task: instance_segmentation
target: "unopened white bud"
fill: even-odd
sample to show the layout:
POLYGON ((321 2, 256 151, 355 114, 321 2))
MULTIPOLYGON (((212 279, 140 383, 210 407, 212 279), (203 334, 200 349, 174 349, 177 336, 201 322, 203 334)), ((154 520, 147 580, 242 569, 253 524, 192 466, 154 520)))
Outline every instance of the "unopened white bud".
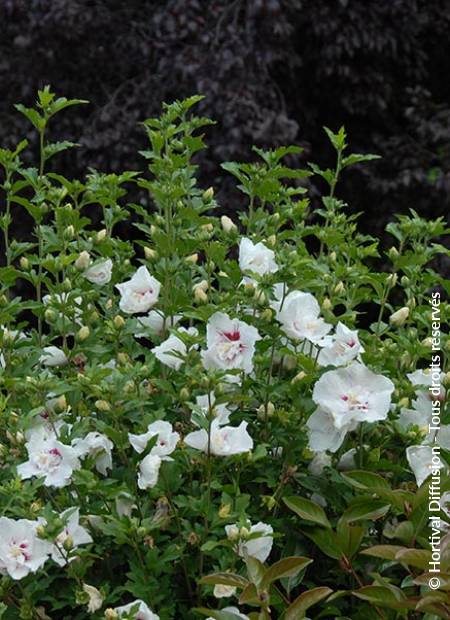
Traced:
POLYGON ((221 222, 222 228, 224 232, 229 233, 234 231, 237 230, 237 226, 235 224, 232 220, 232 219, 225 215, 221 217, 221 222))
POLYGON ((395 312, 390 316, 389 321, 391 325, 397 327, 401 327, 406 321, 409 315, 409 308, 405 306, 401 308, 395 312))
POLYGON ((100 242, 106 239, 107 233, 106 229, 101 229, 103 230, 98 231, 96 237, 97 242, 100 242))
POLYGON ((90 255, 87 251, 82 251, 79 255, 74 264, 77 269, 81 271, 87 269, 90 264, 91 260, 90 255))

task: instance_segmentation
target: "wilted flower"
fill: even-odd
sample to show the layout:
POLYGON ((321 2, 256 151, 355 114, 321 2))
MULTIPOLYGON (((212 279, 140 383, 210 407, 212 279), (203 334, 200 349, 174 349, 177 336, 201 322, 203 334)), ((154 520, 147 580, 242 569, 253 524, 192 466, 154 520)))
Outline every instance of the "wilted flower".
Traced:
POLYGON ((102 606, 104 598, 98 589, 91 585, 83 584, 83 591, 87 594, 89 598, 87 606, 87 611, 92 614, 99 610, 102 606))
POLYGON ((225 598, 233 596, 236 592, 236 588, 237 587, 220 584, 216 584, 214 587, 213 592, 214 597, 219 598, 225 598))
POLYGON ((147 312, 157 302, 161 286, 159 282, 150 274, 145 266, 140 266, 130 280, 116 285, 121 295, 121 299, 119 305, 122 311, 128 314, 140 313, 147 312))
POLYGON ((162 460, 159 456, 155 455, 149 454, 140 462, 138 473, 138 487, 141 489, 153 488, 157 484, 160 466, 161 466, 162 460))

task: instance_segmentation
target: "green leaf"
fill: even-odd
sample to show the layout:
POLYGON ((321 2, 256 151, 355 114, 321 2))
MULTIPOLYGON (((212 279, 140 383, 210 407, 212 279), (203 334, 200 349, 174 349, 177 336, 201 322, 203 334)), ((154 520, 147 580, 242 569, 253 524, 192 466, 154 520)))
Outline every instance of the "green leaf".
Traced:
POLYGON ((62 141, 60 142, 50 143, 46 144, 43 151, 45 160, 49 159, 56 154, 68 149, 79 146, 79 144, 67 141, 62 141))
POLYGON ((375 473, 367 471, 356 470, 344 473, 340 473, 343 479, 356 488, 361 489, 376 489, 378 488, 387 489, 391 488, 388 482, 381 476, 375 473))
POLYGON ((414 549, 402 548, 396 553, 395 559, 399 562, 412 566, 423 569, 427 569, 432 558, 431 551, 423 549, 414 549))
POLYGON ((340 548, 336 533, 331 529, 324 528, 319 526, 302 526, 302 532, 316 544, 323 553, 332 558, 339 560, 342 556, 342 552, 340 548))
POLYGON ((376 606, 382 607, 386 607, 397 610, 402 609, 412 608, 408 602, 404 593, 400 589, 393 586, 388 587, 373 585, 369 586, 365 586, 354 592, 353 593, 356 597, 371 603, 376 606))
POLYGON ((384 516, 389 510, 391 506, 383 500, 361 498, 347 509, 342 515, 342 519, 351 522, 365 520, 375 520, 384 516))
POLYGON ((353 557, 358 550, 365 532, 365 528, 361 526, 352 526, 342 517, 338 522, 336 532, 338 544, 343 554, 349 559, 353 557))
POLYGON ((361 554, 379 558, 392 561, 396 559, 397 553, 405 548, 401 546, 395 545, 377 545, 372 547, 365 549, 360 552, 361 554))
POLYGON ((246 587, 249 583, 249 581, 243 577, 237 574, 233 573, 227 573, 223 572, 221 573, 214 573, 210 575, 202 577, 199 581, 200 584, 211 585, 217 585, 215 584, 226 585, 236 587, 242 589, 246 587))
POLYGON ((358 163, 375 160, 382 158, 378 155, 372 154, 350 154, 350 155, 342 159, 342 168, 344 168, 358 163))
POLYGON ((284 503, 294 512, 303 519, 323 526, 327 528, 332 528, 322 507, 310 500, 299 496, 290 496, 283 498, 284 503))
POLYGON ((305 557, 295 556, 290 557, 284 558, 275 563, 267 569, 261 584, 261 588, 266 588, 274 581, 286 577, 292 577, 296 575, 314 560, 305 557))
POLYGON ((35 110, 31 108, 26 107, 21 104, 15 104, 15 108, 25 116, 33 125, 39 132, 43 130, 45 126, 45 119, 35 110))
POLYGON ((249 556, 245 559, 247 568, 249 580, 254 584, 259 587, 264 577, 266 570, 264 566, 260 561, 253 557, 249 556))
POLYGON ((285 615, 285 620, 298 620, 304 617, 307 610, 312 606, 329 596, 333 591, 327 587, 317 587, 301 594, 287 609, 285 615))

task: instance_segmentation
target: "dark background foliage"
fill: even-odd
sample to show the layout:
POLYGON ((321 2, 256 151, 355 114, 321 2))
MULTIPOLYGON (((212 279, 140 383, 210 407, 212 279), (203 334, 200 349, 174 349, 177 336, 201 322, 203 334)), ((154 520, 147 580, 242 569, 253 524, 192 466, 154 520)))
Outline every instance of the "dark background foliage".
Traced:
POLYGON ((218 121, 208 134, 209 150, 201 158, 203 185, 220 184, 220 200, 225 211, 232 212, 239 200, 218 162, 251 159, 250 144, 268 147, 295 142, 305 147, 305 156, 321 164, 331 163, 332 154, 323 134, 322 125, 335 129, 345 124, 353 151, 378 153, 384 158, 345 175, 339 194, 358 211, 364 211, 363 226, 376 233, 393 212, 406 212, 410 207, 429 217, 448 213, 450 173, 450 2, 446 0, 13 0, 0 1, 0 146, 10 146, 24 135, 34 139, 25 119, 12 108, 17 101, 32 105, 36 89, 49 82, 59 95, 89 99, 91 104, 61 114, 52 137, 77 140, 83 147, 57 159, 58 170, 70 177, 84 174, 89 166, 105 171, 144 168, 137 151, 146 145, 139 121, 158 113, 161 103, 200 92, 206 96, 201 111, 218 121))

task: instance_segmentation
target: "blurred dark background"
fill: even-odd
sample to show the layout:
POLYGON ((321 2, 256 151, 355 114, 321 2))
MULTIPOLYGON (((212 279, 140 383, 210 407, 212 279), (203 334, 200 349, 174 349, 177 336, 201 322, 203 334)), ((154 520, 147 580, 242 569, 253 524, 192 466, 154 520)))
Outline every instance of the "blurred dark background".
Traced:
POLYGON ((57 169, 71 178, 85 173, 90 165, 103 172, 145 168, 137 150, 145 147, 146 139, 138 122, 159 112, 161 103, 196 93, 207 95, 200 109, 218 123, 208 131, 209 150, 201 157, 202 184, 221 186, 220 198, 224 211, 232 212, 238 202, 231 183, 219 169, 220 161, 250 159, 252 143, 264 147, 295 143, 305 147, 305 157, 322 164, 332 164, 332 154, 321 127, 325 124, 334 130, 345 124, 353 151, 379 153, 382 159, 345 174, 339 194, 356 210, 366 212, 361 224, 370 232, 379 232, 391 215, 412 208, 429 217, 448 214, 450 182, 450 0, 106 0, 0 0, 0 146, 11 146, 24 136, 35 140, 25 119, 12 108, 15 101, 32 105, 37 88, 49 83, 59 95, 89 99, 92 104, 61 113, 51 136, 81 142, 82 148, 54 159, 57 169))

